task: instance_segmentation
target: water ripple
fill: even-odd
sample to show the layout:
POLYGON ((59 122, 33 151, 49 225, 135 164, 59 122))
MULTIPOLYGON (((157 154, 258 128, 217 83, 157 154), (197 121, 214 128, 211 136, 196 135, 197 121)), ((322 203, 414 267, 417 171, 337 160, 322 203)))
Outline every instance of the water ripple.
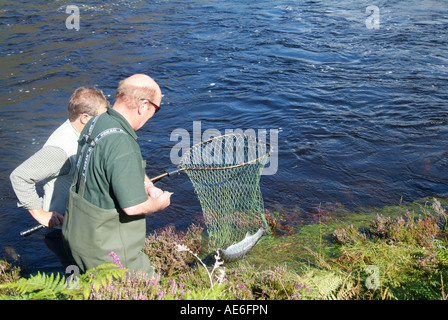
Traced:
MULTIPOLYGON (((8 201, 0 210, 0 220, 13 220, 15 231, 33 222, 10 218, 24 212, 16 208, 7 176, 18 164, 39 149, 46 138, 66 117, 66 104, 73 90, 80 85, 93 85, 102 89, 112 102, 118 81, 133 73, 149 73, 160 83, 164 95, 162 111, 138 132, 143 153, 148 160, 148 172, 155 175, 171 165, 169 154, 176 141, 170 141, 170 132, 179 127, 192 133, 194 121, 201 121, 202 129, 278 129, 279 166, 276 175, 262 177, 261 181, 266 207, 277 204, 310 208, 321 202, 336 202, 351 207, 399 203, 399 199, 413 200, 422 196, 447 193, 446 146, 447 140, 448 63, 447 4, 436 0, 399 2, 377 1, 381 17, 379 30, 368 30, 365 24, 369 2, 340 0, 288 1, 259 1, 248 3, 237 1, 135 1, 115 0, 111 1, 85 1, 79 5, 81 16, 79 31, 65 29, 66 4, 61 1, 5 2, 0 11, 0 78, 2 82, 0 100, 0 136, 2 140, 0 189, 8 201)), ((160 227, 170 223, 184 228, 192 222, 200 211, 198 203, 191 200, 192 190, 188 180, 184 176, 163 182, 163 187, 175 191, 172 207, 166 212, 148 218, 149 227, 160 227)), ((20 246, 12 231, 0 235, 1 244, 20 246)))

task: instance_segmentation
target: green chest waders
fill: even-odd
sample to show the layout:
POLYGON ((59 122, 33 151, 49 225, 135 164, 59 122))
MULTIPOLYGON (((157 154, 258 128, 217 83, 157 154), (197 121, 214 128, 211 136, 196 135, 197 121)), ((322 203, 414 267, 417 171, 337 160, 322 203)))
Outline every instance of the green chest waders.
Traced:
POLYGON ((65 248, 78 266, 83 272, 104 263, 112 263, 110 253, 115 252, 123 266, 131 271, 141 270, 151 276, 153 269, 147 256, 141 251, 144 245, 146 232, 146 224, 144 215, 131 217, 125 214, 122 210, 101 208, 84 199, 84 194, 87 170, 90 157, 96 145, 105 137, 111 134, 127 134, 123 130, 116 128, 108 129, 100 133, 94 140, 89 137, 99 115, 93 121, 88 134, 85 136, 86 141, 80 153, 70 191, 68 204, 63 226, 63 236, 65 248), (75 190, 79 180, 78 191, 75 190))

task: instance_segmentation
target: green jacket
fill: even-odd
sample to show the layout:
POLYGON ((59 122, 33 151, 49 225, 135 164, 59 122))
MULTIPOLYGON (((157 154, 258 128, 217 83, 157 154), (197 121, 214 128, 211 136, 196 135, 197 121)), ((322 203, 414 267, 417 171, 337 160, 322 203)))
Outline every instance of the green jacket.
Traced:
POLYGON ((111 263, 110 252, 116 253, 122 265, 132 271, 140 270, 152 275, 153 269, 148 258, 142 251, 145 242, 146 230, 146 221, 144 215, 134 216, 127 216, 122 209, 144 202, 148 197, 144 189, 145 166, 137 140, 137 136, 124 117, 109 107, 107 112, 93 118, 86 126, 81 134, 78 150, 77 165, 70 191, 70 195, 63 226, 63 240, 66 249, 74 261, 83 272, 104 263, 111 263))

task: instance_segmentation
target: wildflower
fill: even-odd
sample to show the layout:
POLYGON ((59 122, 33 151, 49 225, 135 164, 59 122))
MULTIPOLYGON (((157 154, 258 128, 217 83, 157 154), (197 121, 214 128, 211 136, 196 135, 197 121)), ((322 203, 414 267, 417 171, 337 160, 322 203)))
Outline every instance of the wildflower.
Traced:
POLYGON ((184 251, 191 252, 191 250, 189 250, 187 246, 183 245, 179 245, 179 243, 176 247, 176 250, 181 252, 184 251))
MULTIPOLYGON (((215 263, 212 271, 210 272, 204 262, 199 258, 197 254, 188 249, 188 247, 184 245, 181 245, 177 244, 176 246, 176 250, 179 251, 186 251, 193 255, 202 265, 208 274, 211 286, 212 288, 214 285, 212 276, 212 274, 225 262, 220 260, 219 251, 218 249, 216 252, 215 259, 215 263)), ((220 275, 218 277, 218 281, 221 283, 223 280, 225 273, 224 273, 220 271, 220 275)))
POLYGON ((222 284, 225 280, 225 274, 226 276, 225 270, 221 269, 219 269, 216 271, 220 274, 215 276, 217 277, 218 283, 222 284))
POLYGON ((121 263, 116 253, 112 251, 111 250, 110 254, 109 254, 111 259, 120 269, 124 269, 124 268, 121 263))

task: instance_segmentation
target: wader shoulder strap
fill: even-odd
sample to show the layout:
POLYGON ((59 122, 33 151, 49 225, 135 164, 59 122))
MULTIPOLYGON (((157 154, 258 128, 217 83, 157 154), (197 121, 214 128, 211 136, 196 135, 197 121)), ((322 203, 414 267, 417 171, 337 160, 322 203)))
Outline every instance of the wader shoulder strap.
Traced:
POLYGON ((123 130, 119 128, 112 128, 102 131, 95 139, 91 140, 89 136, 89 140, 86 141, 86 145, 90 145, 86 153, 84 164, 82 170, 82 175, 85 179, 86 176, 87 170, 87 168, 90 158, 90 156, 94 148, 99 142, 101 140, 107 136, 111 134, 117 133, 121 133, 125 134, 127 133, 123 130))
POLYGON ((90 142, 91 138, 90 137, 97 121, 101 116, 103 114, 99 114, 94 117, 90 126, 87 133, 83 135, 84 141, 80 154, 78 154, 78 156, 76 168, 79 170, 81 161, 86 147, 90 142))
POLYGON ((77 193, 82 196, 84 195, 85 184, 88 166, 92 152, 96 145, 104 138, 112 134, 118 133, 127 134, 125 131, 119 128, 110 128, 105 130, 100 133, 93 139, 91 137, 92 132, 97 120, 102 115, 100 114, 93 119, 90 127, 87 134, 84 135, 84 144, 78 157, 76 169, 74 182, 72 186, 77 183, 79 172, 81 172, 80 183, 79 188, 77 193), (81 167, 82 160, 84 157, 84 162, 82 168, 81 167), (88 148, 87 151, 84 149, 88 148))

